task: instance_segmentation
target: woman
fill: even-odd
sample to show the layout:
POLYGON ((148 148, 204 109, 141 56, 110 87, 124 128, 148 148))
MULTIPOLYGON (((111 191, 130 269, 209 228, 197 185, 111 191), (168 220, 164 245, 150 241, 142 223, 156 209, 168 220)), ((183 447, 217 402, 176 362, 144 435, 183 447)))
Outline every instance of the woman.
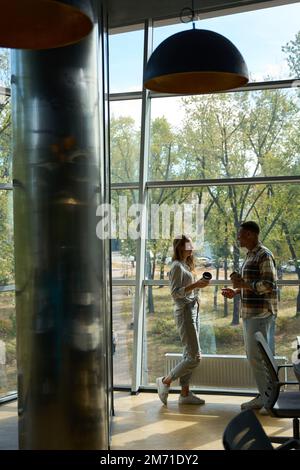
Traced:
POLYGON ((164 377, 160 377, 156 379, 158 394, 161 401, 166 405, 171 382, 179 378, 181 387, 181 393, 179 399, 179 404, 205 404, 204 400, 199 398, 189 390, 189 384, 193 369, 199 365, 201 357, 201 353, 199 341, 199 314, 198 289, 206 287, 210 281, 202 279, 196 281, 195 276, 195 267, 193 255, 193 247, 191 239, 183 234, 182 237, 174 239, 173 244, 173 261, 169 275, 170 281, 171 294, 174 301, 174 314, 177 327, 179 331, 181 341, 184 348, 182 361, 170 371, 168 375, 164 377))

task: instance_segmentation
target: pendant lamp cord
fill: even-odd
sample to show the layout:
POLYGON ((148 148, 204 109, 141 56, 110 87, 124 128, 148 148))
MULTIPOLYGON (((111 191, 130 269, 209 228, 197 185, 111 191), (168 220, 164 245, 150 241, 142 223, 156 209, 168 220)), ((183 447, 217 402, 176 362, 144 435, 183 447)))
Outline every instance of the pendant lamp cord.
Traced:
POLYGON ((193 29, 195 29, 195 13, 194 4, 194 0, 192 0, 192 19, 193 29))
POLYGON ((192 0, 192 7, 185 7, 181 10, 180 15, 180 21, 183 23, 187 23, 192 22, 193 28, 194 30, 195 28, 195 19, 196 17, 194 7, 194 0, 192 0))

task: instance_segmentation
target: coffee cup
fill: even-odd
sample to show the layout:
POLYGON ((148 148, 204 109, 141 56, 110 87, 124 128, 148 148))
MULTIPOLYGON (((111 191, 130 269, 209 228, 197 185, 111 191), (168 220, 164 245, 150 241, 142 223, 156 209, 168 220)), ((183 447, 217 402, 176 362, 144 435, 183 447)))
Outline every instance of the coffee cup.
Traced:
POLYGON ((235 272, 233 272, 230 274, 230 278, 231 280, 236 279, 241 279, 241 274, 237 272, 233 271, 235 272))
POLYGON ((203 272, 202 277, 203 280, 211 280, 212 278, 212 274, 209 272, 203 272))

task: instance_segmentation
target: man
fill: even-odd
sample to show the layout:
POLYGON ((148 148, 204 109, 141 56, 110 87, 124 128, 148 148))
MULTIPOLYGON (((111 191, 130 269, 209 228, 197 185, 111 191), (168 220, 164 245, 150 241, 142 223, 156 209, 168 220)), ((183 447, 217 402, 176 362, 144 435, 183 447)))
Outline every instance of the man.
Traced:
POLYGON ((232 276, 233 289, 223 289, 222 294, 228 298, 232 298, 237 295, 241 296, 243 327, 244 338, 247 356, 256 381, 259 393, 254 399, 241 405, 241 409, 259 409, 263 408, 263 403, 261 397, 261 393, 263 393, 264 371, 260 357, 260 353, 254 337, 255 332, 260 331, 263 335, 271 348, 273 349, 274 324, 277 313, 277 277, 275 261, 272 254, 259 240, 259 235, 260 229, 256 222, 250 221, 241 223, 237 238, 241 248, 245 248, 248 250, 245 261, 242 267, 242 276, 232 276))

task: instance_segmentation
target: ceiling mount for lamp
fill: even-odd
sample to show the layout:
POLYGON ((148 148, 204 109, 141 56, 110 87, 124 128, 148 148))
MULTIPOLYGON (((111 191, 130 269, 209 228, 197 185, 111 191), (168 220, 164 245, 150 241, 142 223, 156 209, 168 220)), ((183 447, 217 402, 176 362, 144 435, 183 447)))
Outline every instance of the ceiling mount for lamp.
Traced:
POLYGON ((27 49, 46 49, 60 47, 76 43, 85 37, 92 30, 93 24, 90 18, 84 11, 86 4, 85 0, 67 0, 67 3, 56 0, 1 0, 0 4, 1 8, 0 23, 0 47, 27 49))
POLYGON ((231 41, 219 34, 209 30, 195 29, 195 14, 194 9, 184 8, 181 13, 181 21, 184 13, 189 12, 190 19, 193 23, 193 29, 174 34, 161 43, 152 54, 147 64, 144 76, 144 85, 147 89, 163 93, 192 94, 209 93, 237 88, 246 84, 249 79, 247 66, 241 54, 231 41))

